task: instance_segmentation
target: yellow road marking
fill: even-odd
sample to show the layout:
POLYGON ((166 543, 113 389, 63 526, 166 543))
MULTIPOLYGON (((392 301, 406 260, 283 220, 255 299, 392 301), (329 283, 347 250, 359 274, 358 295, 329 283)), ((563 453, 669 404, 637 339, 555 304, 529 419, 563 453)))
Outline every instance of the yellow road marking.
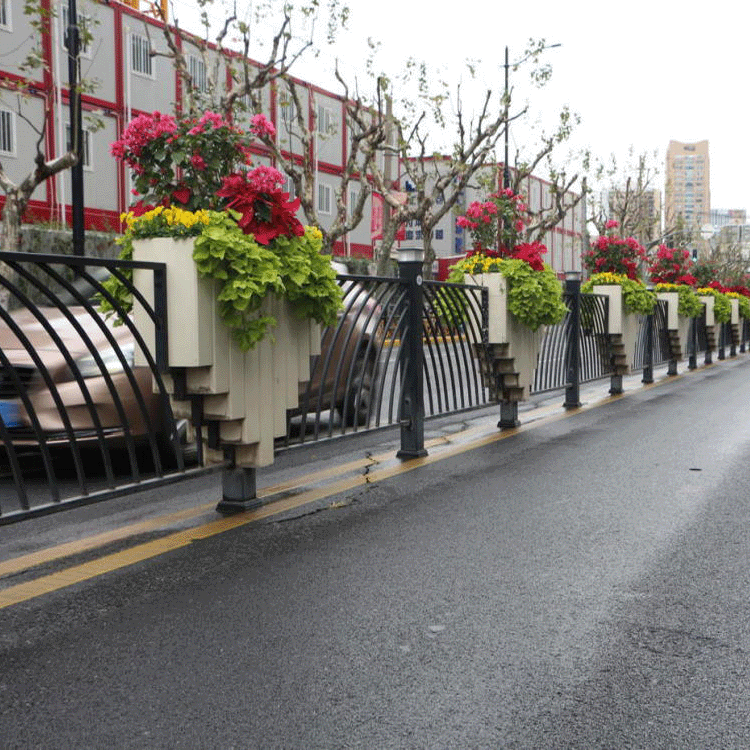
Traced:
MULTIPOLYGON (((609 396, 575 409, 559 412, 560 406, 543 407, 540 411, 559 411, 553 414, 532 420, 516 428, 492 433, 457 444, 454 439, 488 429, 488 425, 480 425, 455 433, 426 441, 425 446, 443 445, 444 449, 424 457, 401 461, 394 459, 392 452, 355 460, 341 466, 332 467, 307 476, 304 482, 296 480, 259 490, 258 496, 265 497, 308 485, 315 479, 321 480, 344 471, 387 463, 391 464, 326 485, 268 503, 257 509, 218 519, 197 527, 169 534, 159 539, 137 545, 95 560, 0 590, 0 609, 16 604, 137 563, 189 545, 193 540, 204 539, 355 488, 378 482, 511 437, 527 429, 552 422, 611 403, 631 392, 609 396)), ((27 567, 50 561, 132 535, 164 524, 165 520, 179 520, 199 515, 216 506, 211 503, 81 540, 7 561, 0 565, 0 575, 23 570, 22 561, 27 561, 27 567)), ((683 377, 683 373, 647 385, 651 387, 683 377)))
MULTIPOLYGON (((21 572, 37 566, 104 546, 137 535, 169 526, 175 523, 197 517, 216 508, 217 501, 164 515, 145 521, 141 521, 79 540, 58 545, 4 561, 0 561, 0 578, 21 572)), ((259 489, 257 497, 262 498, 293 491, 341 474, 378 464, 392 457, 391 452, 354 460, 342 465, 333 466, 307 475, 302 479, 296 479, 259 489)), ((444 436, 426 441, 427 447, 436 446, 448 442, 444 436)), ((476 427, 465 430, 462 434, 481 429, 476 427)))

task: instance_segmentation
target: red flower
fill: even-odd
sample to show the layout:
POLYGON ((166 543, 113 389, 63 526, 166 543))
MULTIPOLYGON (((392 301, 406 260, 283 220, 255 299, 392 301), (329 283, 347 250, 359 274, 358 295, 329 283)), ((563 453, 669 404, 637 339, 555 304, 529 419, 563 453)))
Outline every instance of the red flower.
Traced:
MULTIPOLYGON (((235 173, 224 179, 222 186, 217 195, 226 199, 226 207, 238 211, 241 215, 238 223, 245 234, 253 234, 259 244, 267 245, 279 236, 302 236, 305 229, 295 216, 300 204, 300 200, 288 201, 288 193, 284 193, 279 189, 261 191, 253 173, 249 173, 235 173)), ((261 180, 263 187, 273 187, 267 180, 261 180)))
POLYGON ((189 189, 185 187, 181 187, 172 192, 172 196, 175 200, 183 204, 187 204, 190 199, 191 193, 189 189))

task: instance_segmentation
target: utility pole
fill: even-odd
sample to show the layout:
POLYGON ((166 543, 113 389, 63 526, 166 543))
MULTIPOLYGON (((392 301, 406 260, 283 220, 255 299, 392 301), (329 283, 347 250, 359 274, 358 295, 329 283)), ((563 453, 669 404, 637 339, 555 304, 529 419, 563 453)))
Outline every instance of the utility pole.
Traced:
POLYGON ((77 20, 76 0, 69 0, 68 11, 68 26, 66 36, 68 57, 70 124, 70 142, 68 147, 76 152, 77 160, 71 169, 72 193, 71 197, 72 209, 73 255, 84 255, 84 205, 83 182, 83 135, 81 101, 79 77, 80 36, 77 20))

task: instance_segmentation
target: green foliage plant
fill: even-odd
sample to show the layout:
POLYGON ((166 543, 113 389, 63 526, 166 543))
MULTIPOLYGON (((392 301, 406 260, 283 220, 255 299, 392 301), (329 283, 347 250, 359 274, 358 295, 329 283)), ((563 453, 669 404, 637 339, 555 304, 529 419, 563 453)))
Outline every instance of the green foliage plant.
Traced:
POLYGON ((272 316, 262 313, 260 309, 267 296, 275 294, 289 301, 295 313, 301 318, 315 320, 323 325, 333 325, 341 305, 341 294, 334 271, 327 256, 321 255, 322 235, 317 228, 307 227, 301 237, 278 236, 271 247, 259 244, 252 235, 243 233, 237 222, 239 215, 234 211, 210 212, 210 221, 196 241, 193 256, 199 275, 217 280, 221 286, 217 297, 220 317, 230 329, 234 340, 243 351, 251 350, 276 322, 272 316))
POLYGON ((731 307, 730 298, 724 293, 716 289, 708 287, 700 287, 696 291, 699 296, 712 296, 714 299, 714 318, 717 323, 725 323, 731 321, 731 307))
POLYGON ((555 273, 550 267, 545 265, 543 270, 535 270, 527 261, 516 258, 506 258, 494 257, 485 262, 482 256, 476 254, 458 262, 450 271, 448 281, 456 283, 464 283, 465 274, 488 273, 501 273, 508 283, 508 310, 518 321, 535 331, 542 325, 552 325, 561 321, 568 310, 562 300, 562 286, 555 273))
MULTIPOLYGON (((217 300, 221 319, 229 327, 233 339, 244 352, 251 349, 267 334, 276 321, 271 315, 261 313, 263 299, 272 294, 289 301, 295 314, 304 319, 312 319, 324 325, 334 324, 341 305, 341 292, 327 255, 321 255, 322 235, 317 228, 307 226, 301 236, 277 236, 269 246, 260 245, 251 234, 244 234, 237 222, 239 214, 233 211, 194 212, 201 215, 201 220, 195 222, 187 215, 194 213, 181 211, 182 222, 172 223, 162 221, 151 212, 128 220, 128 229, 120 240, 120 259, 133 260, 133 239, 157 236, 178 237, 195 236, 193 256, 199 275, 219 281, 217 300), (190 224, 190 234, 185 234, 186 222, 190 224)), ((132 295, 127 286, 113 275, 102 284, 106 290, 127 313, 132 309, 132 295)), ((116 308, 100 295, 100 310, 110 314, 116 308)), ((132 280, 132 272, 123 275, 132 280)))
POLYGON ((690 318, 697 317, 702 313, 703 306, 701 301, 693 288, 684 284, 660 283, 655 286, 655 292, 675 292, 679 294, 678 305, 678 315, 690 318))
POLYGON ((652 312, 656 303, 656 296, 652 291, 648 290, 642 282, 636 279, 632 279, 625 275, 606 272, 592 275, 581 287, 582 293, 593 293, 593 287, 597 285, 619 285, 622 289, 623 306, 626 311, 634 314, 647 315, 652 312))

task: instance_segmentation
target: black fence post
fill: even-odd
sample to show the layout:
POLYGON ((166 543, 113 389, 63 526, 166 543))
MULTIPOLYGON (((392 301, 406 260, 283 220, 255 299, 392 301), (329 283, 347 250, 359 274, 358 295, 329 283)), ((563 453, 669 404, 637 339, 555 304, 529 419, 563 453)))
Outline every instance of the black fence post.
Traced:
POLYGON ((726 323, 723 322, 719 324, 719 339, 718 356, 718 360, 723 361, 726 357, 725 351, 726 339, 726 323))
POLYGON ((735 341, 734 331, 731 322, 727 324, 727 329, 729 337, 729 349, 730 347, 729 356, 734 358, 737 354, 737 349, 735 341))
POLYGON ((424 255, 422 249, 400 249, 399 254, 399 279, 406 288, 407 311, 402 336, 401 380, 403 384, 400 405, 401 447, 397 454, 397 458, 413 458, 427 455, 424 444, 423 346, 423 265, 424 255))
MULTIPOLYGON (((654 382, 653 373, 654 335, 655 309, 652 308, 651 312, 646 317, 645 343, 644 362, 642 378, 642 383, 646 384, 650 384, 654 382)), ((652 290, 654 285, 649 284, 647 289, 652 290)))
POLYGON ((741 322, 740 346, 739 350, 741 354, 746 352, 746 339, 748 328, 748 320, 742 317, 741 322))
POLYGON ((697 368, 697 330, 698 322, 697 317, 692 317, 689 325, 688 346, 688 369, 693 370, 697 368))
POLYGON ((577 271, 566 272, 565 290, 570 301, 570 312, 568 328, 568 345, 566 350, 567 360, 566 365, 567 383, 564 408, 577 408, 581 406, 580 397, 580 374, 581 364, 580 359, 581 311, 581 273, 577 271))
POLYGON ((237 467, 235 453, 235 445, 224 445, 224 456, 226 464, 222 472, 222 500, 217 504, 216 511, 224 515, 229 515, 254 509, 262 505, 262 500, 257 497, 256 474, 256 469, 252 467, 237 467))

